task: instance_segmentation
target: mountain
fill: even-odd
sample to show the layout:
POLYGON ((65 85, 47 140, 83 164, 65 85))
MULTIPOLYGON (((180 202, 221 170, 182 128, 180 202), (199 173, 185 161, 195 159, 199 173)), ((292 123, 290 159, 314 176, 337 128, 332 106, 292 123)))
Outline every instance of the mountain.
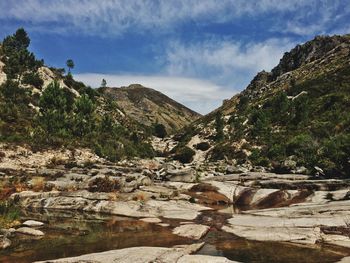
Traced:
POLYGON ((296 47, 284 54, 278 65, 269 72, 263 71, 258 73, 244 91, 225 101, 221 107, 196 121, 181 134, 175 137, 180 141, 178 148, 186 146, 194 150, 193 154, 202 151, 193 146, 193 140, 202 145, 207 144, 204 152, 206 160, 224 160, 253 169, 266 169, 277 172, 297 172, 321 174, 328 176, 349 176, 350 170, 350 35, 342 36, 319 36, 314 39, 296 47))
POLYGON ((66 147, 87 147, 92 149, 99 155, 113 161, 128 157, 152 157, 155 153, 151 145, 152 135, 165 136, 166 130, 172 132, 196 119, 199 115, 157 91, 136 85, 125 88, 115 89, 108 88, 96 90, 89 87, 81 82, 75 81, 73 75, 70 71, 66 74, 64 69, 53 68, 45 65, 43 60, 38 60, 33 53, 28 50, 30 39, 24 29, 20 28, 12 35, 5 38, 0 46, 0 142, 23 144, 27 144, 36 149, 66 147))
POLYGON ((153 89, 144 87, 138 84, 134 84, 127 87, 115 88, 101 88, 97 90, 105 97, 112 98, 117 104, 120 109, 136 121, 150 127, 156 123, 164 125, 168 133, 174 132, 189 124, 200 117, 201 115, 193 111, 181 104, 173 100, 160 92, 153 89))

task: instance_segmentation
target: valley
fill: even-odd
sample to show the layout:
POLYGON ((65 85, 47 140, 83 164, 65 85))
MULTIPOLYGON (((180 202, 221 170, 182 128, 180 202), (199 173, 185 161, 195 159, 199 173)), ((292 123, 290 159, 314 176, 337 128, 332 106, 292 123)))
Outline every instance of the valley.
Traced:
POLYGON ((24 29, 18 29, 16 33, 4 39, 0 48, 0 196, 0 262, 162 262, 166 263, 215 262, 350 262, 350 117, 349 113, 350 91, 350 35, 317 37, 287 52, 272 71, 258 73, 245 90, 225 101, 220 107, 204 117, 157 91, 138 84, 117 88, 102 86, 96 89, 75 80, 69 65, 67 75, 64 70, 47 66, 28 50, 30 40, 24 29))

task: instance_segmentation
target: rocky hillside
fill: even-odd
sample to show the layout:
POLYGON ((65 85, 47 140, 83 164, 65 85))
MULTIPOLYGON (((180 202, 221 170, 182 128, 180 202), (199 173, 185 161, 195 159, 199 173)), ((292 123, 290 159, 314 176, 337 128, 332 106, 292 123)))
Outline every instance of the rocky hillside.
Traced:
POLYGON ((189 124, 200 117, 200 115, 181 104, 175 101, 158 91, 143 86, 138 84, 134 84, 127 87, 115 88, 101 88, 98 90, 104 97, 113 98, 121 110, 127 115, 134 119, 134 120, 147 126, 151 126, 156 123, 164 125, 168 133, 173 132, 189 124))
POLYGON ((125 112, 114 100, 102 95, 97 91, 80 82, 75 81, 69 70, 66 75, 64 69, 51 68, 44 64, 44 60, 38 60, 33 53, 28 50, 30 40, 24 29, 19 29, 16 33, 5 38, 0 46, 0 142, 23 144, 28 144, 37 149, 63 147, 88 147, 101 156, 114 161, 126 157, 136 156, 143 157, 153 156, 153 150, 149 141, 153 133, 152 129, 130 117, 131 112, 125 112))
POLYGON ((205 156, 207 160, 214 160, 223 159, 232 163, 256 169, 267 169, 277 172, 298 172, 334 176, 349 176, 350 172, 350 72, 350 35, 342 36, 320 36, 302 45, 297 46, 289 52, 285 53, 280 62, 271 72, 263 71, 257 74, 245 90, 230 99, 225 101, 221 107, 196 122, 180 136, 177 136, 180 141, 178 148, 186 145, 205 156), (206 146, 200 151, 191 145, 194 140, 206 146))

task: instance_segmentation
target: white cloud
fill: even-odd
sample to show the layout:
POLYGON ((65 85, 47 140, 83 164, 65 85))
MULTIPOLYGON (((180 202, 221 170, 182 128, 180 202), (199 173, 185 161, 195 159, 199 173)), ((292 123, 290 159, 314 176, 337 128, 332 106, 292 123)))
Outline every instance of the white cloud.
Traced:
MULTIPOLYGON (((254 16, 270 12, 277 17, 280 13, 279 25, 280 30, 299 17, 283 17, 284 12, 295 12, 297 16, 306 17, 319 12, 321 16, 334 17, 334 12, 342 1, 336 0, 332 1, 324 0, 291 0, 287 1, 273 0, 262 0, 258 1, 240 0, 176 0, 172 1, 152 0, 130 0, 126 1, 120 0, 57 0, 53 1, 41 0, 18 0, 14 1, 0 0, 0 19, 14 19, 20 21, 29 22, 34 29, 58 32, 78 32, 93 35, 119 35, 128 30, 143 30, 166 29, 188 21, 193 21, 197 23, 214 23, 232 21, 245 15, 254 16), (39 26, 47 23, 50 28, 39 26)), ((349 10, 342 10, 348 13, 349 10)))
POLYGON ((288 39, 272 39, 259 43, 241 43, 236 41, 212 39, 208 41, 187 45, 177 42, 172 43, 167 51, 166 58, 166 72, 170 75, 208 78, 215 82, 226 86, 230 86, 242 90, 257 72, 264 70, 268 71, 278 64, 279 60, 285 52, 290 50, 296 44, 288 39))
POLYGON ((136 83, 153 88, 162 92, 172 98, 201 113, 207 113, 221 105, 223 100, 229 98, 246 87, 258 71, 265 70, 270 70, 277 65, 284 52, 288 51, 296 44, 288 39, 272 39, 258 43, 242 43, 234 41, 217 39, 212 39, 207 41, 186 45, 179 42, 171 42, 164 54, 160 56, 160 60, 164 60, 164 70, 161 76, 151 76, 127 74, 97 74, 91 73, 81 74, 77 74, 76 78, 94 87, 98 87, 100 85, 102 78, 106 79, 109 86, 121 87, 136 83))
POLYGON ((108 86, 115 87, 127 86, 131 84, 140 84, 146 87, 152 88, 161 92, 173 99, 198 112, 203 114, 207 113, 221 105, 223 100, 231 97, 238 91, 234 90, 229 90, 212 82, 199 79, 167 76, 155 76, 133 75, 103 74, 91 73, 85 73, 81 74, 75 74, 75 78, 93 87, 99 87, 102 79, 106 79, 108 86))

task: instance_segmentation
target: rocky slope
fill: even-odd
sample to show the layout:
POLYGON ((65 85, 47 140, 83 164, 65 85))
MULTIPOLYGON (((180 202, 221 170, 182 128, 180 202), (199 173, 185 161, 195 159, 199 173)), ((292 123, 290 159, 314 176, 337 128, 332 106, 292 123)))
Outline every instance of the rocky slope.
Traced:
POLYGON ((152 135, 158 135, 166 132, 173 132, 199 117, 199 114, 194 112, 157 91, 137 85, 116 89, 107 88, 95 90, 81 82, 75 81, 72 73, 65 74, 63 69, 52 68, 45 65, 43 60, 39 60, 28 49, 30 40, 24 29, 18 29, 16 33, 5 38, 0 46, 0 141, 14 143, 29 144, 39 149, 49 147, 65 146, 69 145, 77 147, 89 147, 101 156, 113 161, 128 157, 148 157, 154 154, 151 144, 152 135), (160 129, 157 134, 156 127, 160 129))
POLYGON ((134 84, 127 87, 115 88, 100 88, 98 91, 105 96, 114 99, 122 111, 135 120, 148 126, 151 126, 156 123, 163 124, 168 132, 173 132, 189 124, 201 116, 200 115, 181 104, 175 101, 158 91, 143 86, 138 84, 134 84))
POLYGON ((280 62, 271 72, 262 71, 258 73, 245 90, 225 101, 221 107, 197 121, 181 136, 180 144, 189 146, 198 153, 203 152, 190 145, 192 140, 208 142, 210 146, 205 152, 206 160, 224 159, 234 164, 243 164, 248 167, 261 166, 277 172, 288 172, 295 171, 333 176, 347 176, 350 172, 349 158, 350 154, 350 115, 348 110, 350 105, 350 35, 343 36, 320 36, 302 45, 297 46, 289 52, 285 53, 280 62))

